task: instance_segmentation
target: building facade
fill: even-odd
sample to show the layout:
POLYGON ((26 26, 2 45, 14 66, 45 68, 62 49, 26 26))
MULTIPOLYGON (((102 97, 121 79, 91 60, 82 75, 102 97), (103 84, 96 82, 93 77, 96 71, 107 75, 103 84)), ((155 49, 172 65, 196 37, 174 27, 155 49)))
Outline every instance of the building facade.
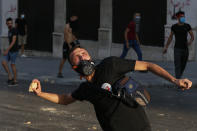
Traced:
MULTIPOLYGON (((173 60, 173 42, 170 47, 167 55, 162 55, 162 51, 164 44, 165 44, 169 34, 171 25, 177 21, 173 17, 174 13, 180 10, 185 10, 187 22, 191 24, 196 38, 197 15, 196 10, 197 0, 162 0, 160 1, 156 0, 148 1, 140 0, 136 1, 126 0, 122 1, 118 0, 76 0, 43 0, 38 4, 33 0, 1 0, 0 11, 1 9, 0 17, 2 18, 0 22, 1 36, 1 49, 4 47, 7 34, 7 28, 5 25, 5 20, 9 15, 15 19, 21 12, 25 12, 28 23, 28 40, 27 49, 37 53, 39 55, 46 54, 56 57, 62 57, 63 34, 63 30, 66 22, 71 15, 79 15, 79 35, 78 37, 81 41, 82 46, 86 47, 94 59, 100 59, 111 55, 120 56, 124 41, 124 30, 128 24, 132 17, 134 12, 140 12, 142 17, 141 25, 141 39, 143 56, 144 60, 173 60), (9 12, 7 16, 5 13, 9 12)), ((195 40, 190 49, 190 60, 197 60, 196 51, 196 42, 195 40)), ((136 59, 137 57, 134 51, 130 49, 127 58, 136 59)))

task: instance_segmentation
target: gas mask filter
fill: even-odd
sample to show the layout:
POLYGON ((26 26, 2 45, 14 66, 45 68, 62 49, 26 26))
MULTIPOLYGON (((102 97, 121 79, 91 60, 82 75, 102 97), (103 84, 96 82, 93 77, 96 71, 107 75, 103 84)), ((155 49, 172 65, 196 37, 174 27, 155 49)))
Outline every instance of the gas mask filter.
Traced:
POLYGON ((94 62, 87 60, 83 60, 81 61, 80 61, 79 65, 75 66, 73 66, 73 69, 81 75, 83 76, 87 76, 91 75, 94 71, 95 70, 95 66, 94 62))

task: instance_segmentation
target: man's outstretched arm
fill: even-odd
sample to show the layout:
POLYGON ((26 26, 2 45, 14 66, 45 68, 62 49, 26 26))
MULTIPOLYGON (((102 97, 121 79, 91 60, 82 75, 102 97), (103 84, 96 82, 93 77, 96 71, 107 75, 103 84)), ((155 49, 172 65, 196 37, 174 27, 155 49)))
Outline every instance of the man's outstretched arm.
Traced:
POLYGON ((37 88, 33 89, 33 90, 37 95, 38 96, 42 98, 57 104, 60 104, 67 105, 74 102, 75 100, 76 99, 72 98, 71 94, 61 94, 63 95, 51 93, 42 92, 41 89, 40 81, 36 79, 31 82, 37 83, 37 88))
POLYGON ((177 79, 174 77, 164 69, 158 65, 148 62, 140 61, 136 61, 135 68, 135 70, 141 71, 145 71, 146 70, 150 71, 155 74, 161 77, 162 77, 167 80, 183 88, 183 89, 187 89, 191 88, 192 84, 192 82, 190 80, 186 79, 177 79))

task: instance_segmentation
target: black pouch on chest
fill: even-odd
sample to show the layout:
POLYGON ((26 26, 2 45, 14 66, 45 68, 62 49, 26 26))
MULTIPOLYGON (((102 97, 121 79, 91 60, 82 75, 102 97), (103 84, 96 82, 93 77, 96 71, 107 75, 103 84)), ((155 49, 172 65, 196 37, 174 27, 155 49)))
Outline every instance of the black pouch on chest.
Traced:
POLYGON ((146 106, 150 101, 150 95, 146 89, 138 84, 137 82, 130 77, 125 77, 115 83, 113 86, 113 94, 115 94, 122 99, 126 99, 124 101, 128 102, 132 100, 131 99, 135 100, 138 104, 142 106, 146 106))

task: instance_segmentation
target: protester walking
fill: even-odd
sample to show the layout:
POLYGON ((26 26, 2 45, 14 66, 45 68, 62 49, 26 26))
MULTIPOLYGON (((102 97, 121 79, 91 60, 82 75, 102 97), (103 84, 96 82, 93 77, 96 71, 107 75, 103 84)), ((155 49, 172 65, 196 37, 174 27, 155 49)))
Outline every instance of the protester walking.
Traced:
POLYGON ((9 31, 8 31, 9 47, 5 50, 3 54, 4 56, 2 62, 2 64, 4 68, 8 75, 8 81, 7 81, 9 86, 16 86, 17 84, 17 72, 15 64, 16 63, 16 59, 18 55, 18 33, 16 29, 14 28, 13 27, 13 22, 12 18, 8 18, 6 21, 6 23, 8 27, 9 31), (10 70, 9 69, 8 64, 9 60, 11 62, 11 66, 13 74, 13 76, 10 70))
POLYGON ((131 46, 134 49, 137 54, 138 58, 138 60, 142 60, 142 53, 140 47, 140 43, 138 35, 138 33, 136 33, 136 21, 139 21, 140 17, 139 15, 140 15, 139 13, 135 13, 133 17, 133 19, 129 24, 126 29, 124 35, 125 41, 122 53, 120 57, 121 58, 125 58, 131 46))
POLYGON ((178 23, 174 24, 171 28, 171 32, 166 44, 163 50, 164 55, 166 53, 169 46, 170 45, 174 35, 175 37, 174 54, 174 59, 175 71, 175 75, 177 79, 179 79, 181 78, 186 66, 188 60, 189 52, 188 45, 189 47, 192 43, 194 39, 194 36, 190 24, 185 23, 185 13, 181 11, 180 11, 176 13, 176 16, 178 20, 178 23), (187 36, 188 38, 188 32, 191 38, 188 42, 187 36))

